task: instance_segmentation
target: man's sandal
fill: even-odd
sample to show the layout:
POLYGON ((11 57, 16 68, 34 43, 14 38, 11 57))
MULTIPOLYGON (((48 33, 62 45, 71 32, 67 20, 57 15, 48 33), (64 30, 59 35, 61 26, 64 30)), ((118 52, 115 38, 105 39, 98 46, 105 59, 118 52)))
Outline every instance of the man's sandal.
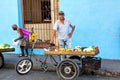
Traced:
POLYGON ((25 56, 26 57, 28 57, 27 53, 25 56))
POLYGON ((19 57, 23 57, 25 55, 20 54, 22 55, 19 55, 19 57))

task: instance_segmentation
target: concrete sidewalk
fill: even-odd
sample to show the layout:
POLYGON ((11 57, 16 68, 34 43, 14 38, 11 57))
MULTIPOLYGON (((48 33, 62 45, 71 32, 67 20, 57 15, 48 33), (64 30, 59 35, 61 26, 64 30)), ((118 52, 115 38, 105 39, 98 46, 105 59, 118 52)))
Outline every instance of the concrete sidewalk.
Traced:
MULTIPOLYGON (((101 68, 100 70, 92 70, 95 74, 99 75, 114 76, 120 76, 120 60, 116 60, 106 59, 102 59, 101 68)), ((7 68, 15 68, 15 66, 20 59, 23 59, 18 57, 20 55, 4 53, 3 56, 4 54, 4 60, 5 64, 4 67, 7 68)), ((33 57, 32 59, 33 63, 33 69, 38 70, 42 69, 40 68, 40 64, 39 61, 35 61, 37 60, 33 57)), ((55 66, 54 69, 52 65, 51 65, 49 60, 46 62, 50 65, 47 65, 51 67, 48 67, 48 70, 55 70, 55 66)), ((36 56, 37 59, 41 58, 43 61, 44 56, 36 56)), ((56 56, 55 57, 58 61, 58 56, 56 56)))

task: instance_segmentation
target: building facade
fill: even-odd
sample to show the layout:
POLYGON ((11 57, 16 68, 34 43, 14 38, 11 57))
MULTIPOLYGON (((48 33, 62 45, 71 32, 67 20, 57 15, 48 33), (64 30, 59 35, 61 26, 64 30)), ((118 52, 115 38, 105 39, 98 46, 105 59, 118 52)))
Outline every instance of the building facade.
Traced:
MULTIPOLYGON (((1 40, 0 38, 0 43, 8 43, 12 45, 12 39, 16 37, 17 37, 17 33, 16 33, 12 30, 11 25, 16 23, 17 24, 21 27, 23 27, 29 30, 31 30, 32 27, 34 27, 35 33, 36 31, 39 35, 38 34, 37 38, 45 40, 49 40, 52 29, 54 23, 57 19, 57 15, 59 10, 61 10, 65 12, 65 17, 75 24, 76 28, 72 38, 72 42, 73 48, 78 45, 81 46, 89 46, 94 45, 99 47, 100 51, 99 57, 111 59, 120 59, 120 12, 120 4, 119 6, 120 1, 118 0, 14 0, 8 1, 10 0, 3 0, 5 1, 1 1, 0 6, 1 11, 0 12, 1 17, 0 20, 0 28, 1 26, 0 32, 1 40)), ((19 53, 20 51, 18 47, 14 46, 16 49, 15 54, 19 53)), ((56 39, 56 44, 57 42, 57 37, 56 39)))

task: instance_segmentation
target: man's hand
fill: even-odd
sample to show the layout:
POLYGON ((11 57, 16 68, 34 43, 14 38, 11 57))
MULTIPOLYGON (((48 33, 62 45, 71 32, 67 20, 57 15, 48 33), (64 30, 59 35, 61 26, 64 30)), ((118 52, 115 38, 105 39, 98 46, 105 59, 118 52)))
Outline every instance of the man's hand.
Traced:
POLYGON ((72 26, 72 31, 68 34, 69 38, 71 38, 75 28, 75 26, 72 26))
POLYGON ((54 43, 54 38, 56 34, 56 30, 53 30, 52 35, 50 42, 50 43, 54 43))
POLYGON ((70 33, 68 35, 70 39, 72 37, 72 33, 70 33))
POLYGON ((18 39, 15 39, 14 42, 17 42, 18 39))
POLYGON ((54 43, 54 39, 52 39, 51 38, 50 43, 54 43))

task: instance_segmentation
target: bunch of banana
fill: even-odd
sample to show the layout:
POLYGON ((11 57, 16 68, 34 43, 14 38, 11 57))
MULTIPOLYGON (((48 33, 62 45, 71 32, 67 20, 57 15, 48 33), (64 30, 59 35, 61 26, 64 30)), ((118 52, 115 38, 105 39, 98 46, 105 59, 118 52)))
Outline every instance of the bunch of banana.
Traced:
POLYGON ((35 36, 36 38, 37 34, 36 32, 32 32, 32 33, 30 37, 30 42, 34 42, 35 40, 35 36))

